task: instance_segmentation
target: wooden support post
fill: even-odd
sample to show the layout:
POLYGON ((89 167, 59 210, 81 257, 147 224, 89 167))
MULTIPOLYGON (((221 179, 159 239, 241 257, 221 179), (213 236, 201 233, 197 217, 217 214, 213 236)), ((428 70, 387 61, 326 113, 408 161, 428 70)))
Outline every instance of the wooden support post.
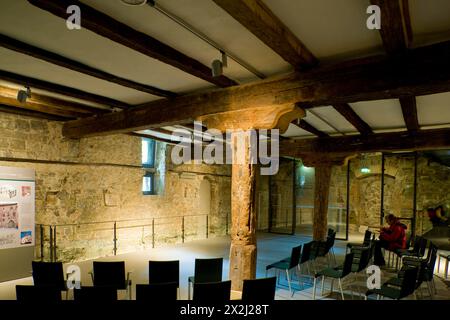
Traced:
POLYGON ((232 290, 242 291, 243 279, 254 279, 256 275, 256 258, 257 254, 256 239, 256 197, 255 192, 256 182, 256 169, 257 165, 251 163, 251 135, 250 131, 232 132, 232 147, 233 153, 232 176, 232 215, 231 238, 229 279, 230 278, 232 282, 232 290))
POLYGON ((321 166, 320 165, 315 168, 315 180, 314 203, 313 232, 313 240, 325 240, 327 233, 328 224, 327 221, 328 207, 329 189, 330 185, 332 165, 321 166))

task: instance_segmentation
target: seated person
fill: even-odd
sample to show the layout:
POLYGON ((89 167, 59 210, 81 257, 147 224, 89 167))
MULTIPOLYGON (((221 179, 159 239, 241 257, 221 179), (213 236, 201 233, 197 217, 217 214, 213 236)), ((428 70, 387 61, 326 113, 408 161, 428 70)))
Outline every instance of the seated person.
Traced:
POLYGON ((406 232, 407 226, 400 222, 398 218, 394 214, 390 214, 386 216, 386 221, 389 225, 389 228, 382 228, 380 233, 379 240, 375 243, 374 259, 374 263, 379 266, 385 266, 385 261, 381 249, 384 248, 388 250, 393 251, 397 249, 405 249, 406 245, 406 232))
POLYGON ((428 216, 433 225, 433 226, 442 225, 446 225, 447 223, 447 219, 444 212, 443 207, 441 204, 440 206, 439 206, 435 208, 428 208, 427 211, 428 216))

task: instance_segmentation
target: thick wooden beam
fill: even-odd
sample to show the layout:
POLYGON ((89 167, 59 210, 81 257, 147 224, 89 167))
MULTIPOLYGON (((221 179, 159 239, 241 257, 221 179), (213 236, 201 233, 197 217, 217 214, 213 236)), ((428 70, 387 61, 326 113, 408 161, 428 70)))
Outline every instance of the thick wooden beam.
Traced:
POLYGON ((374 134, 369 136, 353 136, 333 137, 317 139, 303 139, 283 141, 280 142, 280 155, 300 158, 304 155, 317 154, 332 154, 336 155, 372 152, 414 151, 433 150, 450 148, 450 129, 435 129, 431 130, 422 130, 412 134, 408 132, 398 132, 374 134))
POLYGON ((30 98, 28 98, 26 102, 22 103, 17 100, 18 90, 2 86, 0 86, 0 104, 23 109, 65 117, 72 118, 89 117, 96 113, 105 112, 109 112, 106 110, 99 109, 73 102, 63 100, 34 93, 32 93, 30 98))
POLYGON ((239 110, 278 106, 283 108, 292 103, 302 107, 320 106, 359 101, 386 99, 409 95, 422 95, 450 91, 450 41, 440 44, 408 51, 405 55, 392 57, 384 56, 347 62, 320 67, 307 72, 297 73, 231 88, 220 89, 178 97, 168 100, 159 100, 132 109, 105 115, 97 118, 70 122, 64 125, 64 134, 69 137, 78 137, 140 130, 193 121, 203 116, 239 110))
POLYGON ((29 110, 21 109, 15 107, 11 107, 6 105, 0 105, 0 112, 18 115, 48 120, 53 121, 66 121, 74 118, 63 117, 49 114, 41 112, 33 111, 29 110))
POLYGON ((404 119, 408 130, 411 132, 415 132, 421 129, 419 125, 416 102, 416 98, 414 96, 410 96, 408 97, 400 97, 400 102, 404 119))
POLYGON ((50 63, 103 80, 150 94, 167 98, 176 96, 175 93, 144 84, 129 80, 92 67, 52 52, 39 48, 1 34, 0 35, 0 46, 50 63))
POLYGON ((130 133, 125 133, 128 135, 134 136, 142 138, 153 139, 153 140, 169 144, 174 145, 178 144, 177 143, 167 139, 165 139, 151 135, 147 134, 137 133, 134 132, 130 133))
POLYGON ((373 132, 370 126, 358 116, 354 110, 353 110, 349 104, 345 103, 342 103, 338 104, 334 104, 333 106, 336 111, 337 111, 348 121, 363 135, 366 135, 374 133, 373 132))
POLYGON ((404 52, 409 46, 408 40, 409 42, 411 39, 411 28, 409 16, 409 10, 408 1, 404 0, 371 0, 371 3, 380 7, 381 11, 381 26, 380 33, 383 43, 385 49, 388 54, 398 54, 404 52))
POLYGON ((75 0, 60 0, 56 1, 50 0, 27 0, 32 4, 57 16, 66 20, 70 15, 66 11, 70 5, 78 5, 82 14, 82 27, 143 54, 163 62, 216 85, 220 87, 226 87, 236 85, 236 82, 224 76, 213 77, 211 69, 198 61, 182 53, 146 34, 136 30, 93 8, 75 0))
POLYGON ((249 30, 268 46, 278 54, 286 61, 298 69, 305 69, 316 65, 318 62, 314 56, 305 46, 261 0, 212 0, 218 5, 249 30))
POLYGON ((305 120, 302 119, 296 123, 299 127, 321 138, 325 137, 329 137, 329 135, 328 134, 324 132, 319 130, 310 124, 305 120))
POLYGON ((0 79, 17 84, 47 91, 59 94, 70 97, 92 102, 99 104, 103 106, 108 106, 112 108, 126 109, 132 106, 124 102, 98 95, 73 88, 45 81, 38 79, 16 74, 6 71, 0 70, 0 79))

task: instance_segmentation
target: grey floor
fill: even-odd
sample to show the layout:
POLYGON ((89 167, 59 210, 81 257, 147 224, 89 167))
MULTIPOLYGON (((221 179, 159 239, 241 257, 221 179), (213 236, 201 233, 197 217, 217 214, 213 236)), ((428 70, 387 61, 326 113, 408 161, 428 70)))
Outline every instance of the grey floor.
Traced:
MULTIPOLYGON (((132 271, 133 289, 135 284, 148 282, 148 260, 180 260, 180 299, 187 299, 188 293, 187 277, 193 275, 195 258, 224 257, 223 279, 228 279, 229 251, 230 242, 229 237, 222 237, 211 239, 203 240, 157 248, 150 250, 131 253, 96 260, 106 261, 125 260, 127 271, 132 271)), ((310 241, 311 237, 281 235, 262 233, 258 235, 257 278, 265 277, 265 266, 275 261, 289 256, 292 247, 310 241)), ((282 274, 276 293, 276 299, 285 300, 312 300, 312 293, 311 278, 302 276, 303 289, 297 277, 293 284, 294 294, 290 295, 285 278, 282 274)), ((350 277, 344 283, 345 298, 351 299, 353 294, 353 299, 362 299, 357 293, 366 291, 364 274, 360 274, 356 282, 354 277, 350 277)), ((0 300, 15 300, 15 284, 32 284, 32 278, 26 278, 0 284, 0 300)), ((438 293, 434 299, 441 299, 450 300, 450 290, 441 278, 443 274, 435 276, 438 293)), ((92 267, 92 260, 76 263, 81 269, 83 286, 93 284, 88 273, 92 267)), ((318 290, 317 299, 340 299, 340 295, 336 292, 330 295, 330 284, 326 282, 324 295, 318 290)), ((337 257, 338 263, 342 261, 345 251, 346 242, 337 240, 334 250, 337 257)), ((382 275, 384 279, 392 275, 388 270, 384 270, 382 275)), ((362 241, 362 236, 352 236, 351 241, 362 241)), ((425 285, 422 298, 428 299, 425 285)), ((119 297, 125 299, 126 295, 122 293, 119 297)))

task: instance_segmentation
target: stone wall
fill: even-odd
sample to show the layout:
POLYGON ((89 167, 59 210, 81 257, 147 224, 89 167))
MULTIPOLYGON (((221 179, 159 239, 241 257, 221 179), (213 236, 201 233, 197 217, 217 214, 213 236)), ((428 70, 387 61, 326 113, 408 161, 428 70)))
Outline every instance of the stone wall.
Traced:
MULTIPOLYGON (((156 174, 158 195, 143 196, 141 191, 143 171, 141 167, 141 138, 125 135, 116 135, 79 139, 66 139, 61 135, 62 123, 0 113, 0 165, 32 168, 36 169, 36 223, 48 225, 66 225, 57 228, 57 255, 61 261, 72 261, 94 258, 113 254, 113 221, 117 221, 117 254, 153 247, 153 241, 156 246, 182 241, 182 220, 184 215, 184 241, 206 238, 206 218, 200 207, 201 200, 200 187, 203 180, 207 179, 210 185, 209 236, 224 235, 226 231, 226 220, 230 213, 231 187, 229 166, 191 165, 173 165, 170 161, 171 147, 158 143, 157 151, 159 160, 165 158, 165 164, 158 166, 156 174), (153 239, 152 227, 153 217, 155 234, 153 239)), ((49 230, 46 226, 44 240, 48 247, 49 230)), ((39 256, 39 243, 36 252, 39 256)), ((47 248, 45 255, 49 255, 47 248)))

